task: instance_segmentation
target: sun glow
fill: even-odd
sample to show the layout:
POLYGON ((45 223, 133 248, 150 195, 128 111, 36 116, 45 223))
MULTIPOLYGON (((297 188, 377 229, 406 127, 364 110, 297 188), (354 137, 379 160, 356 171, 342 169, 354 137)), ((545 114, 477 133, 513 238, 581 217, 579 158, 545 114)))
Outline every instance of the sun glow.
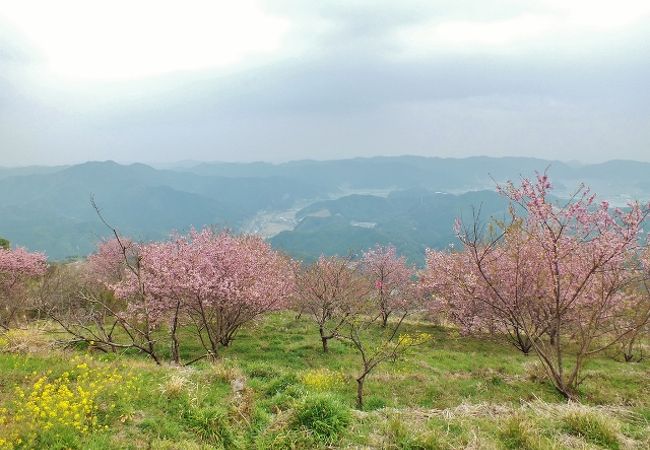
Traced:
POLYGON ((241 63, 253 56, 274 54, 280 50, 291 23, 285 18, 269 15, 251 0, 240 0, 231 2, 214 0, 187 0, 183 1, 163 0, 66 0, 50 1, 25 0, 1 3, 0 15, 23 35, 52 71, 65 77, 104 80, 141 78, 171 72, 226 67, 241 63))

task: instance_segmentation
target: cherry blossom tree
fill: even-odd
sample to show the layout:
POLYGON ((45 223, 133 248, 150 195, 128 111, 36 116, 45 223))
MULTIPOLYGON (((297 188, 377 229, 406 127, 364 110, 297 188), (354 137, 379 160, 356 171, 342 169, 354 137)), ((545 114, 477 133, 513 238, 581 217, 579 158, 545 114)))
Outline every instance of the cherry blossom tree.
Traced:
POLYGON ((638 284, 628 287, 627 294, 617 309, 617 313, 612 320, 615 335, 622 335, 623 337, 619 343, 619 348, 625 362, 640 361, 644 358, 642 342, 644 338, 650 335, 650 248, 641 256, 642 278, 638 284))
POLYGON ((79 308, 66 308, 50 307, 49 312, 50 317, 61 325, 63 329, 73 337, 72 342, 85 342, 101 350, 135 349, 149 355, 157 364, 161 363, 158 346, 158 340, 154 335, 163 322, 165 315, 164 307, 154 293, 150 291, 148 285, 153 280, 147 266, 152 258, 152 247, 156 244, 144 244, 136 243, 122 237, 114 229, 114 238, 100 243, 96 252, 90 255, 81 269, 83 283, 78 286, 77 292, 79 308))
POLYGON ((437 251, 427 250, 426 258, 427 268, 423 275, 423 284, 436 295, 434 302, 429 302, 430 306, 440 309, 436 302, 443 302, 443 308, 453 323, 457 324, 463 334, 480 333, 506 339, 512 345, 526 355, 531 351, 532 345, 530 332, 536 335, 546 331, 543 321, 536 320, 530 322, 528 328, 523 325, 520 313, 524 307, 534 310, 537 317, 543 317, 546 312, 535 307, 545 282, 545 274, 539 272, 535 266, 535 260, 527 253, 532 249, 520 240, 526 238, 516 221, 500 235, 503 245, 496 246, 482 256, 480 270, 473 254, 468 251, 437 251))
MULTIPOLYGON (((642 249, 641 225, 648 213, 648 207, 633 202, 624 210, 610 207, 607 202, 597 203, 588 189, 581 187, 571 199, 563 204, 552 203, 550 196, 551 185, 546 175, 539 175, 535 183, 524 179, 519 187, 510 182, 499 188, 499 192, 512 202, 510 224, 486 231, 476 219, 469 228, 458 222, 457 231, 463 244, 460 268, 466 267, 462 276, 446 277, 453 286, 442 289, 449 295, 454 292, 463 293, 460 302, 470 300, 466 311, 475 311, 474 304, 488 307, 488 321, 495 319, 523 332, 558 391, 568 399, 577 398, 583 364, 591 356, 621 341, 639 325, 629 325, 617 333, 612 323, 620 308, 630 294, 630 287, 637 285, 643 277, 639 256, 642 249)), ((445 257, 429 253, 429 270, 445 262, 445 257)), ((436 272, 445 269, 434 269, 429 278, 435 280, 436 272)), ((482 321, 484 316, 480 315, 467 320, 482 321)))
MULTIPOLYGON (((126 269, 121 269, 122 275, 117 282, 108 284, 118 298, 124 299, 127 303, 126 315, 140 323, 144 335, 152 336, 152 333, 163 325, 167 325, 170 339, 171 361, 180 365, 180 344, 178 336, 179 325, 183 311, 183 293, 181 287, 185 274, 183 260, 186 243, 182 237, 174 236, 168 241, 131 245, 126 249, 127 253, 122 255, 122 261, 134 260, 132 263, 121 263, 126 269)), ((115 252, 107 248, 103 265, 95 263, 95 266, 100 266, 109 274, 119 273, 120 269, 115 270, 115 252)))
POLYGON ((22 248, 10 249, 0 248, 0 327, 7 329, 15 319, 18 312, 25 306, 26 297, 26 289, 29 281, 44 274, 46 270, 46 258, 44 254, 40 253, 32 253, 22 248))
POLYGON ((309 266, 301 268, 297 271, 295 296, 300 309, 308 314, 318 326, 323 352, 328 352, 328 342, 337 336, 346 319, 350 316, 355 315, 363 299, 368 296, 372 289, 368 280, 360 271, 358 264, 353 261, 351 257, 329 257, 321 256, 317 261, 309 266))
POLYGON ((369 278, 373 288, 372 295, 380 310, 382 327, 386 327, 389 318, 395 310, 404 309, 414 303, 415 294, 412 280, 414 269, 408 266, 405 257, 398 257, 394 246, 378 246, 363 253, 361 260, 361 269, 365 276, 369 278))
POLYGON ((293 268, 289 258, 272 249, 268 243, 256 236, 235 236, 226 232, 216 233, 208 229, 193 231, 183 239, 183 248, 177 265, 178 271, 174 282, 175 288, 168 284, 167 289, 177 289, 184 301, 186 310, 199 339, 210 356, 215 357, 220 346, 228 346, 241 327, 264 313, 285 307, 293 289, 293 268))

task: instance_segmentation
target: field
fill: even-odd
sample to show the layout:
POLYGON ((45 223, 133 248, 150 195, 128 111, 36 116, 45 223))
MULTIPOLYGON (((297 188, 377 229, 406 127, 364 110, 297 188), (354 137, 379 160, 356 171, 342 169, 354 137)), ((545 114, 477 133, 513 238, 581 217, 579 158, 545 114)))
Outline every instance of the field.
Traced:
MULTIPOLYGON (((317 329, 306 317, 299 319, 287 312, 271 314, 242 330, 215 362, 202 360, 188 367, 160 366, 137 354, 105 354, 86 349, 64 350, 51 347, 52 334, 33 330, 13 331, 0 339, 0 448, 104 449, 119 448, 183 449, 293 449, 318 448, 401 449, 511 449, 650 448, 650 362, 623 363, 613 354, 603 354, 588 363, 581 389, 581 403, 567 403, 544 378, 534 355, 525 356, 503 343, 460 336, 455 330, 414 321, 407 323, 404 331, 426 331, 433 339, 410 350, 398 360, 385 362, 369 376, 364 411, 355 410, 356 376, 361 363, 353 348, 342 342, 332 342, 329 354, 323 354, 317 329)), ((182 347, 185 361, 200 353, 199 348, 182 347)))

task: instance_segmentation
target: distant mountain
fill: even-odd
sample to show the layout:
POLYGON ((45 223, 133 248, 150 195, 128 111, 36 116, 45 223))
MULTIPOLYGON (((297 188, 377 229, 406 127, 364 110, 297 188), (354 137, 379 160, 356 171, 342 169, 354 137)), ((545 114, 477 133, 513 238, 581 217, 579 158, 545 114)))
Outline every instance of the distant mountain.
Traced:
POLYGON ((394 245, 414 263, 422 264, 425 248, 442 248, 457 242, 453 229, 455 218, 460 217, 470 220, 480 211, 480 219, 487 221, 493 218, 503 218, 507 211, 507 202, 494 191, 478 191, 457 195, 431 192, 421 189, 392 192, 387 198, 364 195, 353 195, 330 201, 317 202, 301 210, 298 214, 300 221, 294 230, 282 232, 271 239, 273 245, 305 260, 312 260, 320 254, 344 254, 350 251, 359 252, 377 243, 394 245))
POLYGON ((402 189, 420 187, 436 191, 459 193, 471 190, 493 189, 496 182, 503 182, 511 179, 517 181, 521 176, 530 177, 547 170, 557 188, 557 194, 570 195, 579 183, 583 182, 593 187, 595 191, 615 202, 623 202, 630 197, 650 199, 650 192, 639 186, 650 178, 650 163, 618 160, 592 165, 583 165, 531 158, 507 157, 434 158, 415 156, 398 156, 394 157, 377 157, 327 161, 300 160, 280 164, 260 163, 202 163, 184 170, 197 174, 244 177, 281 176, 305 181, 330 191, 342 188, 359 189, 385 188, 402 189))
POLYGON ((44 174, 57 172, 70 166, 26 166, 24 167, 18 167, 14 168, 4 167, 0 167, 0 179, 9 177, 14 176, 19 176, 37 174, 44 174))
POLYGON ((212 225, 237 229, 244 219, 262 209, 287 208, 300 199, 316 197, 319 193, 310 186, 299 181, 280 178, 242 178, 204 177, 188 173, 157 170, 142 164, 125 166, 110 162, 90 162, 50 173, 8 177, 0 180, 0 234, 15 243, 36 250, 43 250, 56 259, 87 254, 93 249, 99 237, 107 234, 107 229, 102 226, 90 203, 90 195, 94 196, 104 215, 124 233, 140 239, 161 239, 174 230, 184 231, 193 226, 212 225))
POLYGON ((503 203, 493 192, 495 183, 548 170, 559 196, 569 196, 581 181, 592 186, 597 194, 620 205, 631 198, 650 199, 650 164, 630 161, 614 161, 593 165, 582 165, 528 158, 498 158, 478 157, 461 159, 402 156, 323 161, 302 160, 278 164, 262 163, 197 163, 189 161, 157 168, 142 164, 121 165, 110 161, 53 167, 0 168, 0 235, 32 250, 44 250, 54 259, 86 255, 107 231, 98 219, 89 202, 92 193, 106 217, 125 234, 144 240, 164 238, 172 231, 205 226, 228 227, 234 230, 255 230, 272 237, 273 244, 301 258, 312 259, 322 253, 346 253, 350 250, 360 250, 377 243, 394 243, 414 261, 421 261, 424 247, 442 247, 454 241, 451 225, 458 214, 469 215, 473 206, 483 205, 484 215, 503 213, 503 203))
POLYGON ((464 190, 484 188, 495 185, 493 179, 502 180, 523 174, 528 175, 533 174, 535 170, 543 170, 551 164, 558 171, 569 171, 569 167, 562 163, 528 158, 499 158, 477 157, 461 159, 445 158, 431 158, 415 156, 402 156, 398 157, 379 157, 326 161, 301 160, 281 164, 259 163, 203 163, 187 170, 197 174, 208 175, 257 177, 262 176, 282 176, 294 179, 300 179, 331 190, 344 186, 354 189, 365 188, 384 188, 391 187, 397 189, 420 187, 436 190, 464 190))

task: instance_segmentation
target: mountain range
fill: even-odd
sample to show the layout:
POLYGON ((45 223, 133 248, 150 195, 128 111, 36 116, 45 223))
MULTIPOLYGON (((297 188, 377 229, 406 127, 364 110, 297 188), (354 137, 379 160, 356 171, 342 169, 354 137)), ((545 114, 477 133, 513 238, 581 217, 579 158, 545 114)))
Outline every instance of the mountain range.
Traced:
POLYGON ((184 163, 157 168, 143 164, 123 165, 110 161, 51 167, 0 168, 0 235, 31 250, 45 251, 51 259, 62 259, 86 255, 94 249, 97 241, 109 233, 90 204, 91 195, 108 221, 126 235, 142 240, 161 239, 173 231, 186 231, 191 227, 210 226, 263 234, 276 246, 299 258, 310 260, 321 254, 356 252, 378 243, 392 243, 413 261, 421 263, 425 247, 443 247, 455 241, 452 227, 455 216, 471 216, 473 208, 481 207, 483 218, 503 215, 507 206, 494 190, 496 183, 547 170, 556 188, 555 195, 568 197, 581 182, 591 185, 595 191, 615 204, 623 204, 630 199, 650 200, 650 164, 631 161, 612 161, 600 164, 582 165, 528 158, 498 158, 478 157, 461 159, 400 156, 324 161, 303 160, 278 164, 264 163, 184 163))

